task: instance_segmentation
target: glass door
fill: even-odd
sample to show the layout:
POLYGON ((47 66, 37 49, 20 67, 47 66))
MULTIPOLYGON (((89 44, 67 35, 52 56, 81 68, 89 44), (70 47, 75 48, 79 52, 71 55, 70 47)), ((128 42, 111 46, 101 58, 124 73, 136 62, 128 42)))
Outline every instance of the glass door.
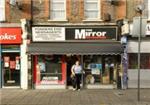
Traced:
POLYGON ((2 53, 2 57, 3 61, 2 65, 3 79, 3 86, 20 86, 20 55, 17 51, 17 53, 12 53, 8 52, 10 53, 2 53))

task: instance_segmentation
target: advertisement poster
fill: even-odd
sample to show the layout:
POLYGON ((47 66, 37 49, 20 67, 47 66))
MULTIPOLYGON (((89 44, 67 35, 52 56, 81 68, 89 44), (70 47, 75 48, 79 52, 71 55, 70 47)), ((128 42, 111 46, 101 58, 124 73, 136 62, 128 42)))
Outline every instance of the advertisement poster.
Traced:
POLYGON ((97 68, 93 69, 92 69, 91 73, 96 75, 100 75, 100 70, 97 68))
POLYGON ((100 73, 102 69, 102 64, 92 64, 90 65, 91 71, 91 73, 96 75, 100 75, 100 73))
POLYGON ((15 69, 16 67, 16 62, 14 61, 10 61, 10 69, 15 69))
POLYGON ((9 63, 10 57, 9 56, 5 56, 4 59, 4 67, 9 67, 9 63))
POLYGON ((45 64, 44 62, 39 62, 39 68, 41 72, 45 72, 46 71, 45 64))
POLYGON ((19 61, 20 57, 18 55, 16 58, 16 65, 15 69, 18 70, 20 70, 20 62, 19 61))

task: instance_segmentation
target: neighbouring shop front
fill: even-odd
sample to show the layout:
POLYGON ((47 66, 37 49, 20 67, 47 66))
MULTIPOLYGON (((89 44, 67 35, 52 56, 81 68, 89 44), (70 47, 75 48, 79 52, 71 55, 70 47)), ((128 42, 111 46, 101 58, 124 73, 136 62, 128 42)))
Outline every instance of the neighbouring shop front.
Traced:
MULTIPOLYGON (((134 40, 128 42, 128 59, 129 57, 128 64, 129 62, 128 71, 128 88, 137 88, 138 78, 138 61, 137 63, 138 59, 138 41, 132 41, 134 40)), ((141 55, 140 53, 141 58, 140 69, 140 87, 143 88, 150 88, 150 77, 149 79, 150 71, 150 49, 148 45, 150 44, 149 40, 142 40, 141 43, 141 50, 140 48, 141 55)), ((148 36, 147 39, 149 39, 148 36)))
POLYGON ((74 61, 79 60, 85 72, 82 76, 82 86, 88 88, 113 88, 114 84, 117 84, 118 80, 119 72, 120 72, 118 68, 121 63, 121 54, 123 50, 121 44, 117 40, 117 26, 106 26, 94 27, 92 28, 83 26, 77 27, 56 27, 40 26, 32 27, 32 43, 28 45, 28 54, 30 54, 32 58, 33 81, 35 88, 66 88, 72 85, 70 76, 71 74, 71 66, 76 62, 74 61))
POLYGON ((0 76, 2 77, 1 80, 1 86, 2 88, 7 87, 20 87, 20 78, 21 74, 20 69, 20 55, 21 51, 20 50, 20 46, 22 42, 21 37, 21 28, 19 27, 6 27, 8 28, 4 27, 6 28, 2 27, 4 28, 0 28, 1 32, 0 30, 0 41, 1 47, 0 51, 1 55, 0 64, 1 66, 0 71, 1 69, 0 74, 1 72, 0 76))

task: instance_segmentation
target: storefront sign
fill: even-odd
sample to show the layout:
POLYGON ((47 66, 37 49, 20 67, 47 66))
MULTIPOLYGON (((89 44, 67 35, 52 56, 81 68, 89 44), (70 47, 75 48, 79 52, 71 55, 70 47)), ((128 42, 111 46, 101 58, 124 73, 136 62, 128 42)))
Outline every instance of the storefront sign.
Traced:
POLYGON ((98 27, 100 28, 96 27, 98 28, 66 28, 66 40, 105 40, 107 39, 112 40, 116 40, 117 36, 117 27, 98 27))
POLYGON ((0 44, 21 44, 21 28, 0 28, 0 44))
POLYGON ((36 42, 44 42, 59 41, 65 41, 65 28, 63 27, 32 27, 32 40, 36 42))

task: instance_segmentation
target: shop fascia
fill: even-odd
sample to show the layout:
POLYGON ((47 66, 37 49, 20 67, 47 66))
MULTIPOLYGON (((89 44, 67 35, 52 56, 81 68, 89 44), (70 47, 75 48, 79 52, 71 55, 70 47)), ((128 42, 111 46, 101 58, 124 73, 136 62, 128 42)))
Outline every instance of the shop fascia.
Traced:
POLYGON ((106 33, 108 32, 104 31, 94 31, 91 29, 84 29, 78 30, 80 29, 75 29, 75 39, 81 39, 94 38, 106 38, 106 33))
POLYGON ((16 40, 16 35, 11 35, 7 33, 2 34, 0 36, 0 40, 16 40))

